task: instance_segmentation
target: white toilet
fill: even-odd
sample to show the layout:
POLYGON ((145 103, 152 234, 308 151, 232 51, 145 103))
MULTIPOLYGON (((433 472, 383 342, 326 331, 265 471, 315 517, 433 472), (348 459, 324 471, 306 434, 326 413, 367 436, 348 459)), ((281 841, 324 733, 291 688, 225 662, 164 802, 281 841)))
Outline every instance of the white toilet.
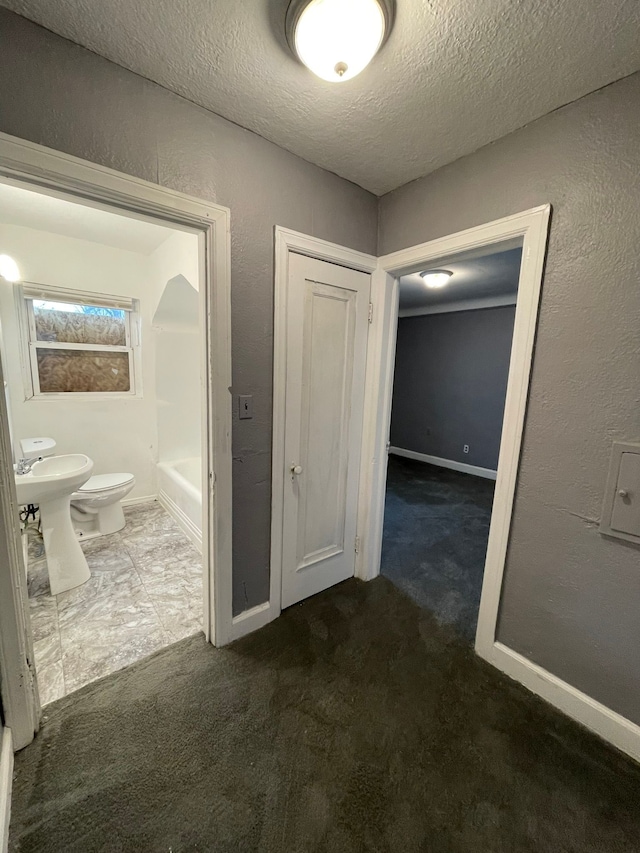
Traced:
POLYGON ((121 502, 131 491, 135 484, 135 476, 129 473, 95 474, 77 491, 71 495, 71 514, 75 530, 81 538, 87 538, 114 533, 125 527, 125 519, 121 502))
MULTIPOLYGON (((84 539, 117 532, 125 526, 125 520, 121 500, 128 495, 135 485, 135 476, 129 473, 117 473, 113 474, 99 474, 90 477, 82 487, 71 495, 71 504, 70 508, 73 525, 79 538, 84 539)), ((19 440, 23 458, 35 458, 55 455, 56 442, 49 438, 31 438, 19 440)))

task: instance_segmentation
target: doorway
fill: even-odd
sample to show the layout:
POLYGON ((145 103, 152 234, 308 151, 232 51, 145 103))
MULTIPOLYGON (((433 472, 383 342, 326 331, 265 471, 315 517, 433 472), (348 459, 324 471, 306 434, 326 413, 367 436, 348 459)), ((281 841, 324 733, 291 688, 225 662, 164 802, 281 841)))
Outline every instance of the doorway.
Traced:
POLYGON ((17 749, 27 744, 38 727, 41 704, 182 637, 203 629, 207 639, 222 646, 233 633, 231 603, 231 530, 229 230, 227 210, 4 135, 0 139, 0 191, 6 194, 15 222, 3 225, 3 235, 29 274, 12 273, 19 266, 4 247, 2 253, 12 261, 2 280, 5 392, 0 399, 2 430, 3 532, 9 547, 9 571, 2 579, 0 634, 3 711, 17 749), (81 464, 81 479, 67 499, 70 512, 52 512, 46 496, 38 502, 24 491, 62 461, 81 464), (111 661, 84 654, 105 627, 102 642, 121 641, 111 661), (83 564, 86 577, 69 577, 69 567, 83 564), (29 620, 29 611, 51 610, 47 618, 29 620), (34 536, 20 536, 19 504, 23 524, 34 536), (139 630, 138 637, 123 637, 132 626, 139 630), (61 536, 59 520, 72 536, 61 536), (110 601, 116 593, 132 601, 110 601), (179 360, 188 375, 180 379, 179 360), (64 685, 54 683, 60 669, 64 685), (61 244, 75 239, 75 249, 61 244), (92 257, 79 262, 85 249, 92 257))
MULTIPOLYGON (((271 580, 269 602, 259 609, 263 624, 278 616, 281 607, 352 575, 367 581, 381 574, 384 517, 401 279, 418 275, 419 288, 425 287, 419 272, 442 272, 455 263, 483 265, 482 258, 498 254, 510 260, 511 272, 503 284, 503 293, 477 292, 470 283, 458 301, 465 302, 467 311, 476 310, 478 298, 493 299, 493 307, 515 307, 510 351, 504 395, 504 417, 497 416, 502 428, 493 432, 493 454, 498 443, 497 468, 489 468, 483 457, 460 463, 464 474, 483 474, 488 481, 495 477, 495 489, 492 500, 490 482, 478 511, 485 514, 484 527, 489 526, 483 574, 477 571, 482 559, 484 533, 480 536, 474 563, 481 591, 474 648, 480 655, 501 667, 500 650, 494 641, 523 431, 550 214, 548 205, 382 257, 376 258, 281 228, 276 228, 275 308, 274 315, 274 388, 271 580), (366 347, 363 416, 359 428, 358 500, 345 505, 348 513, 356 512, 353 569, 334 579, 320 574, 322 581, 290 600, 284 577, 284 541, 300 543, 299 531, 290 522, 285 532, 285 489, 299 490, 298 477, 304 469, 297 458, 287 456, 287 397, 289 372, 297 370, 303 348, 301 314, 291 315, 290 287, 323 279, 323 274, 290 273, 291 258, 297 255, 306 258, 303 266, 316 260, 371 276, 366 347), (289 346, 290 335, 298 335, 296 346, 289 346), (514 267, 519 269, 514 286, 514 267)), ((297 545, 292 571, 298 574, 306 570, 297 545)), ((443 459, 423 450, 422 462, 441 463, 443 459)), ((475 613, 467 621, 467 637, 472 636, 475 613)), ((350 364, 345 347, 337 347, 344 355, 343 364, 350 364)), ((449 463, 450 478, 461 466, 449 463)), ((304 412, 300 393, 295 406, 304 412)), ((338 549, 347 553, 346 537, 338 549)), ((491 455, 491 446, 482 451, 491 455)))
POLYGON ((516 249, 522 252, 517 288, 517 296, 495 483, 474 645, 477 653, 500 668, 504 668, 500 644, 496 642, 496 629, 522 440, 550 215, 550 205, 537 208, 382 257, 372 287, 374 309, 367 370, 367 387, 358 527, 362 532, 356 575, 367 580, 380 575, 390 433, 401 278, 423 272, 450 272, 448 264, 516 249))
POLYGON ((381 573, 461 640, 473 645, 476 631, 497 469, 521 264, 522 246, 505 249, 499 245, 483 247, 480 255, 449 258, 444 264, 435 259, 427 269, 398 278, 399 299, 381 564, 381 573))
POLYGON ((3 279, 0 291, 0 342, 10 434, 14 460, 38 687, 42 706, 178 640, 203 630, 202 481, 202 352, 197 234, 128 217, 117 211, 92 209, 67 198, 47 196, 24 187, 0 183, 0 246, 19 273, 3 279), (45 466, 79 458, 83 470, 54 501, 45 493, 48 483, 37 484, 42 456, 45 466))

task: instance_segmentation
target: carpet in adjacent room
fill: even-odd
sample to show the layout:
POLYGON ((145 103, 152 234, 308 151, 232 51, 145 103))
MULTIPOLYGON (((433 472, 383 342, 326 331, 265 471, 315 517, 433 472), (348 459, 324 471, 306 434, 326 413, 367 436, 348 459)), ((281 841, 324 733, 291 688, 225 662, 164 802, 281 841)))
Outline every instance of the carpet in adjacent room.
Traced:
POLYGON ((440 624, 451 626, 461 638, 473 644, 477 622, 495 483, 491 480, 390 454, 388 462, 381 572, 420 606, 428 610, 440 624))

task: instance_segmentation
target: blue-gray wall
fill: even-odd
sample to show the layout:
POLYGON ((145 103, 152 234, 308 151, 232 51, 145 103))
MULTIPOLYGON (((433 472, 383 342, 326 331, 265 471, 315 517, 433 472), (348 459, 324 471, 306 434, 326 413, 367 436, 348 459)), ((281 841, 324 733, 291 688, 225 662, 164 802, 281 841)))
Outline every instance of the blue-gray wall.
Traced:
POLYGON ((502 307, 400 318, 398 328, 390 437, 391 446, 495 470, 497 466, 514 321, 515 306, 502 307), (469 445, 469 453, 462 452, 464 444, 469 445))

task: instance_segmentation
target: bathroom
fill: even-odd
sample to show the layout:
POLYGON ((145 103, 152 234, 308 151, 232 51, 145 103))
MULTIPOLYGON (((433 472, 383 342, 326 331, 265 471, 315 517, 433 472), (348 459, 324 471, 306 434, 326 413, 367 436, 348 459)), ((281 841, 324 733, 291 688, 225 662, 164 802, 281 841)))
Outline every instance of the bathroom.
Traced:
POLYGON ((21 533, 28 581, 29 607, 41 704, 45 705, 203 628, 202 499, 202 349, 199 244, 197 234, 138 217, 7 184, 0 184, 0 344, 16 474, 21 533), (60 480, 61 497, 57 504, 44 495, 38 473, 62 468, 64 460, 75 479, 60 480))

